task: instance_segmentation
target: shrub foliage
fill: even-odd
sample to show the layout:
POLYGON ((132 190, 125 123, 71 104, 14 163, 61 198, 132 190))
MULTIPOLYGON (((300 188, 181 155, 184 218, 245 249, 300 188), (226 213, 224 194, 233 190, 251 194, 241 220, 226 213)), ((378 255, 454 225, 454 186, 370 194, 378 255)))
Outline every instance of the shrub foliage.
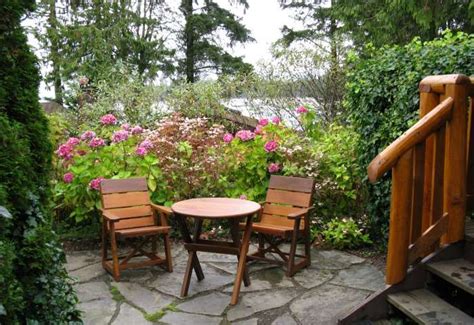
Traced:
MULTIPOLYGON (((355 129, 360 135, 360 140, 357 145, 358 157, 358 163, 365 168, 376 155, 412 125, 417 119, 419 103, 418 83, 425 77, 431 75, 460 73, 471 76, 474 72, 474 36, 461 33, 454 34, 450 32, 445 32, 442 38, 427 42, 422 42, 416 38, 406 46, 385 47, 377 50, 368 47, 369 57, 351 57, 345 104, 355 129)), ((377 237, 388 235, 387 231, 390 200, 390 175, 386 175, 383 180, 374 185, 368 185, 368 193, 367 212, 371 226, 371 233, 377 237)), ((361 173, 365 176, 366 170, 362 168, 361 173)))
POLYGON ((48 124, 38 102, 38 92, 39 76, 34 55, 30 51, 24 31, 20 25, 21 16, 33 7, 34 1, 7 0, 0 3, 0 96, 0 237, 0 323, 63 323, 78 320, 79 314, 75 308, 76 298, 67 279, 67 274, 63 266, 64 256, 52 231, 50 217, 46 208, 50 192, 49 187, 50 168, 52 147, 49 141, 48 124))

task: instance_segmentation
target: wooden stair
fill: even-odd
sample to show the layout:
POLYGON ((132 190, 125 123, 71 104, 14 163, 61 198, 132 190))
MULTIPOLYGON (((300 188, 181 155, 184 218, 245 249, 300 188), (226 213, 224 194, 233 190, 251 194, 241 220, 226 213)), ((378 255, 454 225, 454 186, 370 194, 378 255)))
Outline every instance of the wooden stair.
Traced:
POLYGON ((387 296, 388 302, 418 324, 474 324, 474 318, 471 317, 445 301, 430 291, 425 289, 420 289, 411 291, 396 293, 387 296))
POLYGON ((406 279, 401 283, 389 286, 371 296, 339 321, 340 324, 379 324, 382 320, 386 322, 393 316, 398 317, 406 317, 418 324, 474 324, 474 220, 467 220, 465 240, 454 244, 449 245, 425 258, 421 262, 408 272, 406 279))

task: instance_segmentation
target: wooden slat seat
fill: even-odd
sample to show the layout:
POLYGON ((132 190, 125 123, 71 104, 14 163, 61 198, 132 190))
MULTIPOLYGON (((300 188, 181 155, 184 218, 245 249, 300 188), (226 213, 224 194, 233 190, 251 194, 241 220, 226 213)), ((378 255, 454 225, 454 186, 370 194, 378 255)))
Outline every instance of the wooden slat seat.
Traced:
POLYGON ((169 225, 165 227, 163 226, 145 226, 147 227, 142 227, 132 228, 117 230, 115 231, 117 235, 119 235, 123 237, 133 237, 147 235, 168 233, 170 229, 169 225))
MULTIPOLYGON (((272 224, 259 222, 253 222, 252 227, 253 231, 272 235, 281 237, 288 238, 289 236, 294 230, 293 226, 288 226, 272 224)), ((241 230, 245 229, 245 224, 240 222, 239 227, 241 230)), ((300 232, 304 232, 304 225, 300 225, 300 232)))
POLYGON ((257 221, 252 224, 252 230, 258 233, 259 239, 258 251, 248 256, 249 260, 254 259, 263 260, 271 263, 275 263, 275 259, 269 259, 265 258, 265 253, 277 253, 284 261, 287 266, 286 276, 292 276, 297 270, 310 265, 310 248, 309 211, 312 207, 312 199, 314 187, 314 180, 309 178, 275 176, 271 176, 265 202, 262 203, 262 208, 257 221), (303 238, 305 245, 305 254, 301 256, 296 255, 296 249, 297 241, 299 237, 303 238), (285 239, 291 238, 291 245, 289 253, 282 252, 277 246, 285 239), (295 264, 295 257, 302 257, 301 261, 295 264), (278 241, 274 239, 270 236, 274 236, 282 238, 278 241), (271 246, 265 248, 265 241, 271 246))
POLYGON ((171 251, 168 233, 170 229, 168 225, 167 218, 171 213, 170 209, 153 204, 149 198, 147 182, 145 178, 115 179, 101 181, 102 213, 103 217, 102 238, 102 266, 113 275, 115 281, 120 281, 120 270, 124 269, 164 264, 167 271, 172 272, 171 251), (143 241, 135 245, 130 253, 119 260, 117 245, 117 237, 127 238, 132 237, 144 237, 143 241), (165 250, 165 259, 157 256, 157 244, 156 240, 158 235, 163 235, 165 250), (128 261, 139 256, 147 256, 149 260, 132 263, 128 261), (145 246, 151 239, 151 252, 145 251, 145 246), (109 243, 112 257, 112 263, 108 257, 108 247, 109 243))

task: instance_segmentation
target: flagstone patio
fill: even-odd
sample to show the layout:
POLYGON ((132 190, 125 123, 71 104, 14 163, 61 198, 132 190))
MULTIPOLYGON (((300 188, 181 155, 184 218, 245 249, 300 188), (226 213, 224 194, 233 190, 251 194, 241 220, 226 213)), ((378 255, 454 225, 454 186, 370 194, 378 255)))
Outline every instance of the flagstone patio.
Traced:
POLYGON ((187 258, 187 253, 181 244, 174 244, 173 251, 174 273, 168 273, 158 267, 122 271, 122 282, 115 282, 102 268, 98 251, 86 251, 72 252, 67 255, 67 268, 70 275, 78 281, 75 285, 80 302, 79 307, 83 312, 84 324, 171 324, 176 325, 259 324, 285 325, 298 324, 335 324, 339 316, 375 291, 384 287, 383 274, 365 259, 339 251, 312 249, 312 266, 299 272, 292 278, 287 278, 281 268, 266 264, 254 263, 249 266, 251 286, 242 288, 239 302, 235 307, 229 305, 237 263, 235 256, 206 253, 198 253, 205 276, 204 281, 198 282, 193 274, 188 297, 181 299, 179 295, 187 258))

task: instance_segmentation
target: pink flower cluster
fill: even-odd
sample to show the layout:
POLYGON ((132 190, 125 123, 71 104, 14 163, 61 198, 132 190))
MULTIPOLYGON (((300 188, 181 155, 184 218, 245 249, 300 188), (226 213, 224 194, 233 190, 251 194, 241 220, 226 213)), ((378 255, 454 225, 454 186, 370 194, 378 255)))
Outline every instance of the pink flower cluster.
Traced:
POLYGON ((264 150, 267 152, 272 152, 276 151, 278 147, 278 143, 276 141, 270 140, 272 141, 268 141, 264 146, 264 150))
POLYGON ((276 117, 272 117, 272 123, 277 124, 275 125, 279 125, 281 121, 281 119, 279 117, 275 116, 276 117))
POLYGON ((86 140, 90 140, 96 137, 96 133, 93 131, 90 130, 86 131, 82 134, 80 138, 82 138, 80 139, 84 141, 86 140))
POLYGON ((124 130, 121 130, 114 132, 112 136, 112 142, 117 143, 122 142, 128 139, 129 135, 128 131, 124 130))
POLYGON ((255 135, 255 133, 248 130, 240 130, 234 135, 242 141, 248 141, 254 139, 255 135))
POLYGON ((268 171, 271 173, 275 173, 279 171, 280 169, 280 165, 277 163, 270 163, 268 166, 268 171))
POLYGON ((301 114, 307 113, 308 111, 308 109, 302 105, 300 106, 296 109, 296 113, 301 114))
POLYGON ((72 159, 75 146, 79 144, 81 140, 75 137, 70 137, 66 142, 66 143, 60 145, 57 150, 56 153, 59 157, 65 159, 63 160, 68 160, 72 159))
POLYGON ((258 123, 259 125, 264 126, 268 125, 269 121, 267 118, 263 118, 259 120, 258 123))
POLYGON ((227 143, 230 143, 233 139, 234 138, 232 134, 228 133, 226 133, 223 137, 223 141, 227 143))
POLYGON ((74 178, 74 174, 70 172, 68 172, 63 175, 63 181, 66 183, 70 183, 72 182, 74 178))
POLYGON ((112 125, 116 123, 117 122, 117 118, 112 114, 107 114, 103 116, 102 116, 100 120, 100 122, 104 125, 112 125))
POLYGON ((143 133, 143 128, 141 128, 141 127, 137 125, 138 126, 133 127, 131 130, 132 135, 140 134, 143 133))
POLYGON ((105 146, 105 141, 103 139, 96 137, 92 139, 91 140, 89 143, 89 147, 94 148, 105 146))
POLYGON ((94 190, 98 190, 100 189, 100 185, 101 183, 104 179, 103 177, 99 177, 94 179, 89 182, 89 188, 94 190))
POLYGON ((148 140, 143 140, 136 149, 135 153, 139 156, 143 156, 147 154, 149 150, 153 147, 153 143, 152 142, 148 140))

